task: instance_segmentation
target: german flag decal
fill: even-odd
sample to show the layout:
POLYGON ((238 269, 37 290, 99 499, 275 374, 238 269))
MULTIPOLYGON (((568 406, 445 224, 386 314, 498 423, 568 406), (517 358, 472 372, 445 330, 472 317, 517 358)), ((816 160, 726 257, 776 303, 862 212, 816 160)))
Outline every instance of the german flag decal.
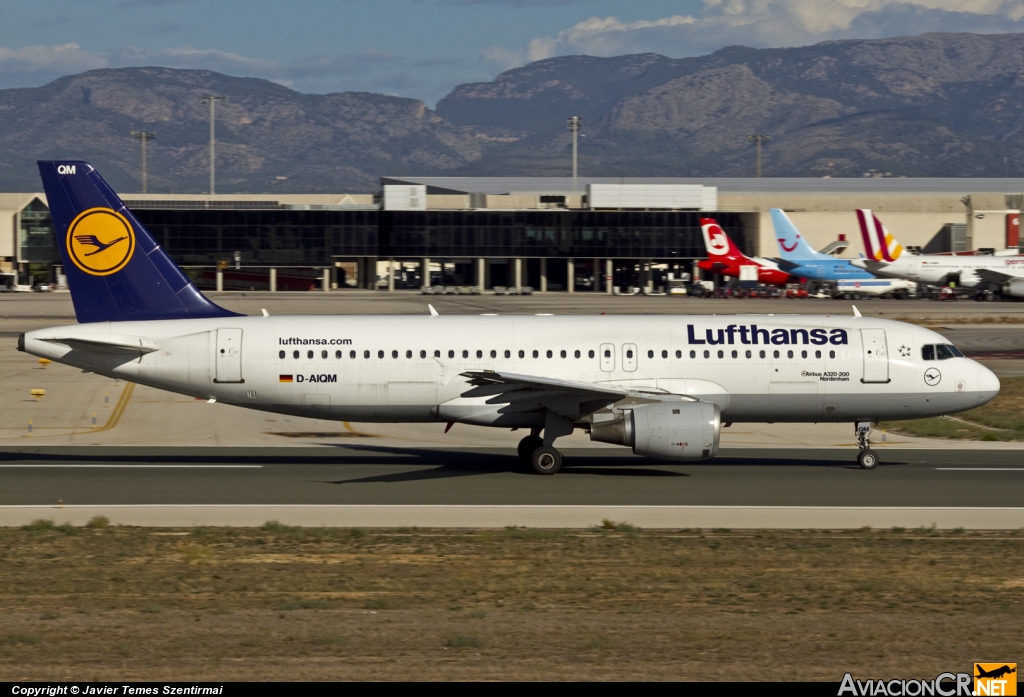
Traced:
POLYGON ((279 375, 279 382, 284 383, 290 383, 294 382, 293 375, 279 375))

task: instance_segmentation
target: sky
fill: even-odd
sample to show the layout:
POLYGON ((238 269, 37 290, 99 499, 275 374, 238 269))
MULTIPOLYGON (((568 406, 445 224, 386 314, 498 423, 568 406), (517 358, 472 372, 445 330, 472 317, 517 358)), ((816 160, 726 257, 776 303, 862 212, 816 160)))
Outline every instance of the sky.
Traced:
POLYGON ((64 75, 100 68, 144 66, 209 69, 231 75, 266 78, 305 93, 366 91, 424 99, 430 107, 459 83, 489 81, 503 71, 545 58, 578 54, 601 56, 654 52, 671 57, 701 56, 726 46, 791 47, 844 38, 880 38, 933 32, 1024 33, 1024 0, 294 0, 4 0, 0 5, 0 88, 38 86, 64 75))

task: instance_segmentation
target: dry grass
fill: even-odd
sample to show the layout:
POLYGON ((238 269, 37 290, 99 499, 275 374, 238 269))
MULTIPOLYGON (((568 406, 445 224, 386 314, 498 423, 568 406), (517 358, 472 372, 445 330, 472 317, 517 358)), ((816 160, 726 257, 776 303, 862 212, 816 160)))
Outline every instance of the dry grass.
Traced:
POLYGON ((966 670, 974 659, 1013 660, 1024 652, 1018 624, 1024 613, 1024 576, 1020 564, 1024 533, 939 533, 934 531, 786 532, 646 532, 615 525, 584 532, 507 530, 490 532, 313 530, 270 524, 263 529, 154 530, 96 526, 86 529, 40 525, 0 531, 0 680, 579 679, 839 679, 846 669, 863 676, 933 676, 943 670, 966 670))
POLYGON ((898 433, 924 437, 939 437, 991 441, 1024 441, 1024 377, 1002 378, 1000 393, 993 401, 981 407, 951 417, 940 417, 908 421, 882 423, 879 427, 898 433))

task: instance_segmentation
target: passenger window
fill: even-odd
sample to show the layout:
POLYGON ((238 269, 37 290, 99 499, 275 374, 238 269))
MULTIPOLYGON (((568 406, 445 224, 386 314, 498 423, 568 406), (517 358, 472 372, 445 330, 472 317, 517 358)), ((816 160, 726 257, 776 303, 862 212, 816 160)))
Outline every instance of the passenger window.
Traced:
POLYGON ((801 357, 805 359, 807 358, 807 352, 806 350, 802 350, 801 353, 801 357))
POLYGON ((468 350, 463 350, 462 353, 462 358, 464 358, 464 359, 469 357, 469 353, 468 350))
POLYGON ((370 357, 370 352, 369 350, 365 350, 364 353, 364 357, 365 359, 369 359, 370 357))
POLYGON ((497 357, 497 353, 496 350, 491 350, 490 353, 490 357, 493 359, 497 357))
POLYGON ((663 350, 662 353, 662 357, 663 359, 668 358, 668 352, 667 350, 663 350))
POLYGON ((504 357, 507 359, 511 357, 511 351, 509 350, 505 350, 504 353, 504 357))
POLYGON ((708 350, 704 350, 703 355, 705 359, 710 358, 710 351, 708 350))
POLYGON ((421 359, 425 359, 427 357, 427 353, 426 350, 421 350, 420 353, 420 357, 421 359))
POLYGON ((539 357, 539 353, 538 350, 533 350, 532 352, 532 356, 533 358, 537 358, 539 357))
POLYGON ((682 351, 680 350, 676 350, 675 355, 675 356, 677 359, 681 359, 682 357, 682 351))
POLYGON ((294 350, 296 351, 293 351, 293 359, 297 359, 300 357, 300 353, 298 350, 294 350))
POLYGON ((435 350, 433 355, 434 355, 435 358, 439 358, 441 357, 441 353, 440 350, 435 350))
POLYGON ((830 350, 829 353, 829 357, 830 359, 834 359, 835 357, 835 352, 834 350, 830 350))
POLYGON ((326 359, 328 356, 328 352, 327 350, 323 350, 321 354, 322 359, 326 359))
POLYGON ((350 351, 350 357, 351 359, 355 359, 357 355, 355 350, 351 350, 353 351, 350 351))
POLYGON ((626 356, 631 359, 631 358, 635 357, 633 355, 633 351, 631 350, 627 350, 626 356))
POLYGON ((411 350, 407 350, 406 353, 406 357, 407 359, 411 359, 413 355, 412 351, 411 350))
POLYGON ((580 350, 575 350, 574 353, 574 357, 578 359, 581 357, 581 353, 580 350))
POLYGON ((949 349, 946 345, 938 344, 940 345, 935 345, 937 360, 944 360, 949 359, 954 357, 953 353, 949 349))
POLYGON ((717 354, 719 359, 725 358, 724 357, 724 351, 722 350, 718 350, 717 354))
POLYGON ((763 359, 766 358, 766 351, 764 350, 760 350, 759 355, 759 357, 763 359))
POLYGON ((654 358, 654 352, 653 350, 649 350, 648 353, 648 358, 654 358))
POLYGON ((546 353, 546 357, 548 358, 552 358, 553 354, 551 350, 547 350, 546 353))
POLYGON ((383 350, 379 350, 378 353, 378 357, 379 359, 383 359, 385 355, 385 353, 383 350))
POLYGON ((455 353, 454 350, 449 350, 448 353, 448 358, 450 358, 451 359, 455 357, 455 353))
POLYGON ((815 353, 815 357, 816 359, 820 359, 821 357, 821 352, 820 350, 816 350, 815 353))
POLYGON ((560 352, 560 356, 561 358, 565 358, 567 357, 567 353, 565 350, 561 350, 560 352))
POLYGON ((773 353, 773 357, 776 359, 780 358, 780 351, 778 350, 774 350, 773 353))
POLYGON ((392 357, 393 359, 397 359, 399 355, 399 353, 397 350, 393 350, 392 353, 392 357))
POLYGON ((788 350, 787 353, 787 357, 791 359, 794 357, 794 353, 792 350, 788 350))
POLYGON ((588 357, 592 359, 593 358, 595 357, 595 353, 593 350, 589 350, 588 353, 588 357))
POLYGON ((734 359, 738 357, 738 351, 736 350, 732 350, 731 355, 734 359))
POLYGON ((282 351, 279 351, 279 359, 284 359, 286 355, 286 353, 284 350, 280 350, 282 351))
POLYGON ((314 354, 315 353, 311 350, 310 349, 307 353, 307 358, 312 359, 314 354))
POLYGON ((477 350, 476 352, 476 356, 478 359, 483 357, 483 353, 482 350, 477 350))
POLYGON ((690 357, 691 359, 695 359, 696 357, 696 352, 695 350, 691 350, 690 353, 690 357))
POLYGON ((521 360, 522 359, 525 357, 525 351, 523 350, 519 350, 518 352, 518 356, 521 360))
POLYGON ((337 350, 335 355, 336 359, 341 359, 343 354, 341 350, 337 350))
POLYGON ((752 358, 752 351, 750 350, 746 350, 745 355, 746 358, 748 359, 752 358))
POLYGON ((604 357, 606 358, 610 358, 611 356, 611 352, 609 349, 605 349, 604 352, 604 357))

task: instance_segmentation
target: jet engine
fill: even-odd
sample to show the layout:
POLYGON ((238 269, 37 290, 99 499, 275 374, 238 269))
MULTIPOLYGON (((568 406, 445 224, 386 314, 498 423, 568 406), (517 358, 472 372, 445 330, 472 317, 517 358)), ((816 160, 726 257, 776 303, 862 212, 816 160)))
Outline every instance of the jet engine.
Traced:
POLYGON ((1014 279, 1005 285, 1003 291, 1004 294, 1014 297, 1024 297, 1024 279, 1014 279))
POLYGON ((711 402, 693 401, 689 402, 662 402, 647 404, 624 410, 613 418, 592 423, 590 432, 591 440, 633 447, 634 454, 677 461, 692 461, 706 459, 715 455, 719 447, 721 428, 720 406, 711 402))

